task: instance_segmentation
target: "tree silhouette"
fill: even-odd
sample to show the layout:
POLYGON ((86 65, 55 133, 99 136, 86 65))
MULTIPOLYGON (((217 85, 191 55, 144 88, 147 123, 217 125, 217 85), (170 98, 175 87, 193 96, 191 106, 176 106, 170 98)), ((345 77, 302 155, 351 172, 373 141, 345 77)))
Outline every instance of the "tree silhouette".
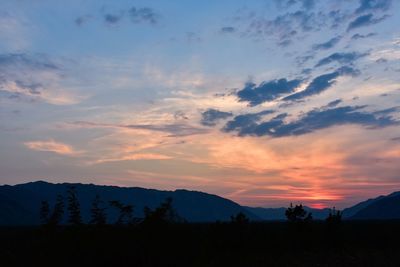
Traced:
POLYGON ((342 212, 340 210, 336 210, 334 206, 333 209, 331 209, 327 218, 326 217, 326 222, 330 224, 339 224, 341 222, 342 218, 342 212))
POLYGON ((307 222, 312 220, 312 213, 308 212, 305 211, 302 204, 294 206, 293 208, 293 204, 291 203, 289 207, 286 209, 285 214, 289 222, 307 222))
POLYGON ((144 223, 149 224, 161 224, 178 222, 182 222, 184 221, 177 213, 173 207, 172 204, 173 199, 171 197, 167 197, 165 201, 160 204, 161 205, 154 210, 152 210, 147 207, 144 208, 144 212, 145 216, 144 223))
POLYGON ((237 215, 233 216, 231 216, 231 223, 240 225, 244 225, 249 223, 249 219, 243 212, 239 212, 237 215))
POLYGON ((110 205, 115 208, 118 209, 119 213, 119 215, 117 221, 114 223, 119 225, 126 224, 131 224, 133 221, 133 206, 131 205, 125 205, 120 202, 121 201, 114 200, 112 201, 110 201, 110 205))
POLYGON ((91 219, 90 223, 98 226, 105 225, 107 222, 106 214, 105 212, 106 208, 102 205, 104 204, 99 195, 96 195, 92 203, 91 212, 91 219))
POLYGON ((68 222, 72 225, 81 225, 82 221, 80 209, 80 205, 76 194, 76 190, 74 186, 70 186, 68 189, 67 193, 68 197, 68 209, 67 207, 69 214, 68 222))
POLYGON ((43 201, 41 202, 40 213, 40 220, 42 225, 44 225, 48 224, 49 220, 50 208, 48 201, 43 201))
POLYGON ((63 197, 59 194, 58 193, 55 205, 51 215, 50 216, 48 222, 48 224, 52 226, 56 226, 60 224, 62 220, 62 218, 64 214, 64 202, 63 197))

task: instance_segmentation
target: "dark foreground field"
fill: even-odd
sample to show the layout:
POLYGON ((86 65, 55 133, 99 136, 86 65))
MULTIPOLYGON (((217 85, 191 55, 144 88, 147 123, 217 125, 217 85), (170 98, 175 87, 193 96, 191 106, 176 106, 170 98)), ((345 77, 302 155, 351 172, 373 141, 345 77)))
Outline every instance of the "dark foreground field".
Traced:
POLYGON ((297 225, 275 222, 277 223, 257 223, 241 225, 233 224, 178 224, 147 227, 142 226, 130 227, 85 227, 44 229, 40 228, 0 228, 0 266, 8 267, 15 266, 247 266, 400 266, 400 222, 343 222, 339 225, 329 227, 328 224, 315 222, 307 225, 297 225))

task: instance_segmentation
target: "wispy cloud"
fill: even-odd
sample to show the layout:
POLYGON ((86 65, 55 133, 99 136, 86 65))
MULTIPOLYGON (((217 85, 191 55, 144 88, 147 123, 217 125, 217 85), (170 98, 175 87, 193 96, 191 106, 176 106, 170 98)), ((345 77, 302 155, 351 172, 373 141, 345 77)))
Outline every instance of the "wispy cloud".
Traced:
POLYGON ((350 64, 359 59, 368 55, 368 53, 349 52, 341 53, 336 52, 326 57, 319 60, 315 67, 319 67, 325 65, 335 62, 337 62, 341 64, 350 64))
POLYGON ((24 145, 30 149, 39 151, 48 152, 52 152, 57 154, 71 156, 78 155, 83 153, 83 151, 76 150, 76 149, 69 145, 59 142, 58 142, 51 139, 50 140, 44 141, 33 141, 25 142, 24 145))
POLYGON ((388 17, 387 15, 378 18, 374 18, 374 15, 372 14, 366 14, 368 15, 363 15, 358 17, 349 23, 347 30, 348 31, 350 31, 360 27, 363 27, 371 25, 376 24, 382 21, 388 17))
POLYGON ((113 162, 126 161, 146 160, 165 160, 172 159, 172 157, 166 155, 151 153, 136 153, 134 154, 124 155, 120 157, 112 158, 102 158, 97 160, 92 163, 97 164, 113 162))
POLYGON ((118 124, 100 123, 81 121, 77 121, 69 124, 76 127, 89 128, 116 128, 130 130, 136 130, 151 131, 168 133, 168 136, 173 137, 183 136, 187 136, 207 133, 209 131, 206 129, 197 127, 186 124, 179 123, 173 124, 118 124))
POLYGON ((326 50, 334 47, 340 41, 342 37, 341 36, 337 36, 323 43, 313 45, 312 49, 313 48, 315 50, 326 50))
POLYGON ((204 112, 202 112, 202 115, 201 124, 207 126, 215 126, 219 120, 222 120, 230 117, 234 115, 230 112, 225 112, 214 109, 209 109, 204 112))
POLYGON ((0 54, 0 92, 10 99, 26 99, 30 101, 38 100, 57 105, 63 105, 76 104, 86 97, 79 95, 65 89, 62 84, 62 80, 66 78, 61 66, 49 59, 46 55, 40 54, 27 54, 23 53, 17 54, 0 54))

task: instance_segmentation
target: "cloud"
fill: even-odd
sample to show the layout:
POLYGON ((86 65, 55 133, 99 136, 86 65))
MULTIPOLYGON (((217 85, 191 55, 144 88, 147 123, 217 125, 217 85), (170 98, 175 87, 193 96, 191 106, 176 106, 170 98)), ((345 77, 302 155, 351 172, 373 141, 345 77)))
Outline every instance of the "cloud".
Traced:
POLYGON ((333 126, 349 124, 355 124, 370 128, 377 128, 395 125, 399 125, 400 122, 395 120, 390 116, 392 111, 386 110, 382 111, 370 112, 360 111, 367 106, 345 106, 343 107, 327 108, 315 109, 308 112, 303 115, 297 120, 290 122, 285 122, 284 120, 287 116, 287 114, 281 114, 265 122, 258 122, 259 118, 257 118, 250 123, 246 121, 240 122, 241 121, 236 121, 235 127, 227 127, 231 122, 226 123, 228 124, 222 130, 226 132, 237 131, 239 136, 247 135, 256 136, 263 136, 278 137, 302 135, 333 126))
POLYGON ((223 27, 220 29, 220 33, 224 34, 229 33, 234 33, 236 30, 236 28, 229 26, 225 26, 227 27, 223 27))
POLYGON ((75 127, 90 128, 112 128, 134 130, 152 131, 159 132, 164 132, 169 134, 168 137, 178 137, 195 135, 200 134, 204 134, 208 132, 208 129, 200 128, 186 124, 181 123, 171 124, 115 124, 101 123, 82 121, 76 121, 68 124, 75 127))
POLYGON ((57 65, 50 61, 47 57, 42 54, 30 55, 23 53, 11 53, 9 54, 0 54, 0 68, 4 68, 12 66, 17 67, 22 67, 26 68, 27 67, 32 69, 49 70, 58 70, 59 68, 57 65))
POLYGON ((158 23, 159 21, 160 15, 153 10, 152 8, 146 7, 141 8, 133 7, 128 12, 132 22, 135 23, 146 23, 151 24, 153 25, 158 23))
POLYGON ((392 0, 360 0, 360 6, 356 9, 355 13, 357 14, 365 12, 374 11, 385 11, 389 9, 392 3, 392 0))
POLYGON ((348 26, 347 31, 350 31, 357 28, 371 25, 376 24, 387 18, 388 16, 386 15, 382 17, 378 18, 374 18, 373 15, 374 14, 366 14, 368 15, 363 15, 358 17, 354 20, 350 22, 348 26))
POLYGON ((335 107, 339 104, 343 102, 341 99, 337 99, 337 100, 332 101, 327 104, 326 107, 327 108, 331 108, 335 107))
POLYGON ((172 157, 166 155, 151 153, 136 153, 132 154, 126 155, 120 157, 112 158, 103 158, 95 161, 94 164, 106 163, 110 162, 127 161, 146 160, 165 160, 172 159, 172 157))
MULTIPOLYGON (((135 24, 147 24, 154 25, 158 23, 161 16, 153 9, 148 7, 132 7, 127 10, 126 9, 119 12, 118 14, 114 13, 107 13, 103 15, 103 18, 106 23, 110 25, 114 25, 120 23, 125 16, 129 17, 131 22, 135 24)), ((82 17, 81 17, 77 19, 84 18, 82 17)), ((78 22, 76 19, 76 23, 78 22)))
POLYGON ((312 48, 315 50, 324 50, 329 49, 333 47, 340 41, 342 37, 340 36, 336 36, 338 37, 335 37, 326 42, 314 45, 313 46, 312 48))
POLYGON ((76 150, 72 147, 66 144, 52 140, 47 140, 49 141, 35 141, 25 142, 24 145, 30 149, 39 151, 50 152, 63 155, 70 155, 68 156, 76 155, 82 153, 82 151, 78 151, 76 150))
POLYGON ((267 110, 260 112, 256 113, 252 113, 241 115, 235 116, 234 119, 226 123, 225 127, 223 129, 224 131, 229 132, 237 130, 239 131, 239 135, 245 135, 256 127, 259 120, 261 120, 264 115, 266 115, 274 113, 274 111, 272 110, 267 110))
POLYGON ((0 94, 10 99, 16 99, 32 101, 41 100, 52 104, 59 105, 74 104, 79 102, 83 98, 67 91, 61 86, 61 82, 66 76, 61 65, 52 61, 46 56, 42 54, 12 53, 8 54, 0 54, 0 94))
POLYGON ((202 115, 201 124, 205 126, 215 126, 219 120, 225 119, 230 117, 234 115, 230 112, 225 112, 214 109, 209 109, 207 110, 200 115, 202 115))
POLYGON ((314 8, 315 4, 315 1, 313 0, 288 0, 284 1, 280 0, 275 0, 275 3, 278 8, 289 8, 294 5, 300 4, 302 8, 306 9, 310 9, 314 8))
POLYGON ((321 93, 329 88, 335 83, 337 78, 341 76, 351 75, 352 76, 358 75, 358 71, 350 67, 342 67, 333 72, 321 75, 313 79, 311 83, 302 91, 293 94, 288 96, 283 99, 285 101, 291 101, 298 100, 314 95, 321 93))
POLYGON ((284 2, 282 1, 277 1, 278 9, 286 11, 272 18, 261 12, 244 10, 235 17, 236 20, 242 22, 248 22, 241 34, 242 37, 248 37, 258 41, 266 39, 274 41, 279 47, 286 47, 292 44, 305 39, 312 32, 317 32, 325 29, 329 30, 340 26, 347 22, 351 18, 353 14, 346 9, 341 8, 337 9, 333 6, 325 3, 322 7, 317 9, 315 6, 320 1, 297 1, 292 0, 284 2), (301 2, 303 5, 296 5, 301 2))
POLYGON ((123 16, 122 14, 118 15, 112 14, 105 14, 104 17, 104 21, 108 24, 116 24, 121 20, 123 16))
POLYGON ((339 52, 331 54, 327 57, 321 59, 315 66, 315 67, 319 67, 324 65, 329 64, 333 62, 338 62, 342 64, 350 64, 354 62, 354 61, 367 55, 369 54, 365 53, 350 52, 346 53, 338 53, 339 52))
POLYGON ((358 34, 354 34, 351 38, 353 40, 363 39, 366 38, 371 37, 377 35, 376 33, 371 33, 364 35, 357 33, 358 34))
POLYGON ((299 79, 289 80, 284 78, 277 80, 272 80, 267 82, 263 82, 257 86, 254 83, 248 82, 243 89, 237 92, 237 95, 240 101, 244 101, 249 102, 249 106, 255 106, 265 102, 274 100, 284 94, 292 93, 303 81, 299 79))

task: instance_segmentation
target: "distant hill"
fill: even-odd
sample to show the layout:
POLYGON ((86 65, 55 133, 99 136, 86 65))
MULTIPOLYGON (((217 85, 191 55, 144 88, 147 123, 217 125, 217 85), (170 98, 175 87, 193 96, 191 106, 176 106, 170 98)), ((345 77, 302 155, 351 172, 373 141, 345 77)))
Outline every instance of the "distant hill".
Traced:
MULTIPOLYGON (((259 220, 258 217, 238 204, 230 200, 214 195, 201 192, 184 190, 167 191, 139 188, 135 187, 131 188, 111 186, 104 186, 89 184, 67 184, 69 183, 55 184, 41 181, 12 186, 6 185, 0 187, 0 225, 34 225, 39 223, 39 216, 40 204, 43 199, 49 201, 51 208, 54 204, 57 194, 61 194, 66 196, 66 192, 69 186, 75 186, 81 207, 82 216, 85 222, 89 221, 90 215, 91 202, 95 197, 97 193, 107 205, 110 200, 118 200, 125 204, 130 204, 134 206, 134 216, 139 217, 143 217, 143 209, 146 205, 151 208, 155 208, 168 197, 173 197, 173 205, 179 215, 190 222, 213 222, 218 220, 223 221, 230 220, 230 216, 243 211, 251 220, 259 220)), ((110 207, 107 211, 110 221, 113 221, 118 214, 110 207)))
POLYGON ((377 198, 367 201, 363 208, 354 213, 349 219, 364 220, 387 220, 400 219, 400 192, 395 192, 387 196, 381 196, 377 198))

